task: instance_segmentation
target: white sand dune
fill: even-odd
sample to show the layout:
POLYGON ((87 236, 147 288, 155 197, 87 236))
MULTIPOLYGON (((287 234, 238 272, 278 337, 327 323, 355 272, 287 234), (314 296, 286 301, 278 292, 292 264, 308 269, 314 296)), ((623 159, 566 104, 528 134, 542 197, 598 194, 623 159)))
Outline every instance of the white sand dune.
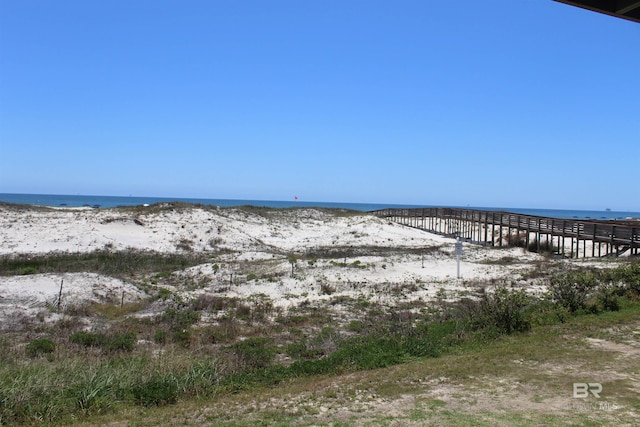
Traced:
MULTIPOLYGON (((465 244, 461 267, 462 280, 458 280, 453 240, 397 224, 366 214, 315 209, 297 209, 287 210, 239 208, 233 209, 165 204, 161 206, 115 209, 29 209, 0 204, 0 256, 29 256, 55 253, 84 253, 99 250, 141 250, 165 253, 207 253, 214 257, 210 262, 173 273, 170 287, 188 297, 210 292, 244 298, 258 294, 266 295, 282 308, 305 300, 321 300, 337 295, 362 296, 387 300, 430 299, 443 289, 453 295, 465 291, 471 283, 493 279, 518 280, 528 261, 540 259, 538 255, 523 252, 519 249, 493 249, 465 244), (174 284, 186 280, 197 284, 196 289, 184 290, 174 284), (297 257, 292 276, 291 256, 297 257), (507 258, 512 261, 506 263, 490 262, 507 258), (334 256, 337 252, 345 254, 343 258, 334 256)), ((64 279, 65 302, 87 301, 106 302, 125 294, 127 299, 142 299, 144 295, 135 285, 121 280, 89 273, 41 274, 0 278, 0 313, 18 312, 27 313, 55 302, 60 283, 64 279)))
POLYGON ((269 217, 248 210, 236 209, 185 208, 149 209, 148 213, 141 209, 110 209, 104 210, 82 209, 51 209, 17 210, 0 205, 0 254, 41 254, 54 251, 71 252, 89 252, 107 247, 112 250, 137 249, 164 252, 179 252, 186 244, 196 251, 206 251, 218 247, 239 251, 303 251, 310 247, 338 245, 367 246, 392 245, 418 247, 438 242, 443 243, 445 239, 384 221, 368 215, 348 216, 335 216, 326 211, 309 209, 277 211, 269 209, 269 217))

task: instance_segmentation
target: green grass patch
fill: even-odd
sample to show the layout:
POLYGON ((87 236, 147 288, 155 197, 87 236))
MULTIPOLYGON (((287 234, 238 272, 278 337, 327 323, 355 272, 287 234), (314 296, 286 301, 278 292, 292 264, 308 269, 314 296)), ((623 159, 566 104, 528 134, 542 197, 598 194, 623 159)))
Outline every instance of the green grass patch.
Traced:
MULTIPOLYGON (((631 381, 623 378, 600 379, 597 373, 616 368, 619 373, 640 371, 633 358, 618 358, 613 366, 610 351, 588 345, 588 338, 606 339, 623 344, 640 321, 640 302, 633 287, 640 270, 627 266, 594 275, 599 285, 590 287, 584 306, 596 305, 598 310, 579 308, 573 311, 553 298, 530 298, 517 289, 502 287, 475 300, 462 300, 437 313, 422 314, 401 308, 375 305, 355 323, 338 324, 325 309, 303 305, 278 319, 279 325, 297 326, 291 333, 279 335, 270 326, 267 314, 273 310, 272 303, 259 295, 243 303, 211 297, 201 299, 188 306, 167 309, 154 320, 128 319, 113 323, 106 333, 76 332, 51 341, 55 347, 50 353, 48 344, 32 341, 23 348, 4 336, 0 343, 0 424, 63 424, 106 414, 129 413, 136 407, 145 407, 145 416, 156 407, 181 404, 196 396, 215 406, 210 397, 248 396, 264 401, 263 395, 275 394, 293 384, 308 384, 312 391, 318 382, 343 383, 346 391, 354 392, 356 384, 369 394, 395 398, 414 392, 430 392, 434 378, 443 378, 452 389, 449 399, 466 402, 467 414, 438 401, 408 408, 397 420, 441 424, 471 425, 472 418, 480 425, 505 425, 510 418, 523 425, 588 423, 590 417, 579 415, 546 414, 529 418, 508 408, 495 414, 475 407, 480 392, 499 396, 502 378, 533 404, 545 402, 545 396, 566 397, 573 381, 601 380, 608 396, 633 411, 640 411, 631 381), (196 327, 204 310, 215 312, 225 309, 234 317, 220 317, 210 324, 196 327), (597 293, 604 287, 616 301, 616 310, 610 310, 597 293), (135 346, 136 335, 149 341, 147 345, 135 346)), ((245 414, 239 424, 257 420, 263 412, 276 422, 305 421, 320 413, 314 399, 299 404, 301 419, 285 416, 276 421, 266 409, 247 403, 245 412, 259 414, 252 418, 245 414)), ((389 424, 388 414, 373 413, 372 425, 389 424)), ((169 420, 140 418, 141 424, 169 424, 169 420)), ((580 285, 583 276, 574 276, 562 286, 580 285)), ((357 404, 365 405, 365 398, 359 395, 357 404)))
POLYGON ((82 254, 58 253, 43 255, 25 255, 17 257, 0 256, 0 275, 4 276, 25 274, 46 273, 91 272, 119 277, 128 276, 132 274, 155 273, 166 274, 166 272, 178 270, 207 262, 208 258, 206 254, 191 253, 183 254, 163 254, 150 251, 143 251, 135 250, 115 252, 101 250, 82 254))

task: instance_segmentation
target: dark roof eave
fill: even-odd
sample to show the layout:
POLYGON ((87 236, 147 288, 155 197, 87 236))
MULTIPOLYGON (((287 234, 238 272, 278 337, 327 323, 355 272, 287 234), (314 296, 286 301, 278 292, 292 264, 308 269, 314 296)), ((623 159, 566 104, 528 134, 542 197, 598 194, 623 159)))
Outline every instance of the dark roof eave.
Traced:
POLYGON ((554 1, 589 10, 632 21, 640 23, 640 1, 636 0, 554 0, 554 1))

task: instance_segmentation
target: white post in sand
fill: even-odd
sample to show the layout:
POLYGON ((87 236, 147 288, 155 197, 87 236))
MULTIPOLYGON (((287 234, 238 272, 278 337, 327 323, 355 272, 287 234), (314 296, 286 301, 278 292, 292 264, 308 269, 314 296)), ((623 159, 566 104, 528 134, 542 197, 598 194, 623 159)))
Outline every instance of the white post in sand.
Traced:
POLYGON ((462 242, 461 242, 459 237, 456 238, 455 249, 457 261, 457 278, 460 279, 460 260, 462 253, 462 242))

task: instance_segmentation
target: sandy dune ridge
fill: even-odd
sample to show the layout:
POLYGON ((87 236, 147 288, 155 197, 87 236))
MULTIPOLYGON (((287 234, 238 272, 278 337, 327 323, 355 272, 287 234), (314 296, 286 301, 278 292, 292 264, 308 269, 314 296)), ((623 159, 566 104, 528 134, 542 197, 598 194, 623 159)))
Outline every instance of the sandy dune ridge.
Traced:
MULTIPOLYGON (((465 244, 461 265, 461 279, 457 279, 454 240, 397 224, 363 213, 322 209, 219 208, 168 203, 146 207, 102 209, 56 208, 29 208, 12 205, 0 205, 0 255, 5 257, 36 256, 57 253, 87 253, 99 250, 112 251, 149 251, 178 254, 210 254, 210 262, 173 272, 170 281, 160 284, 189 299, 205 292, 247 298, 253 295, 265 295, 284 308, 304 300, 321 301, 336 295, 371 298, 389 303, 414 299, 430 299, 444 294, 453 297, 468 290, 469 284, 494 280, 527 280, 521 276, 539 256, 515 248, 498 250, 465 244), (187 282, 192 285, 187 289, 175 284, 187 282)), ((0 277, 0 317, 40 316, 56 318, 50 307, 56 304, 62 281, 65 305, 92 302, 136 301, 147 296, 137 282, 91 273, 49 274, 0 277)))

